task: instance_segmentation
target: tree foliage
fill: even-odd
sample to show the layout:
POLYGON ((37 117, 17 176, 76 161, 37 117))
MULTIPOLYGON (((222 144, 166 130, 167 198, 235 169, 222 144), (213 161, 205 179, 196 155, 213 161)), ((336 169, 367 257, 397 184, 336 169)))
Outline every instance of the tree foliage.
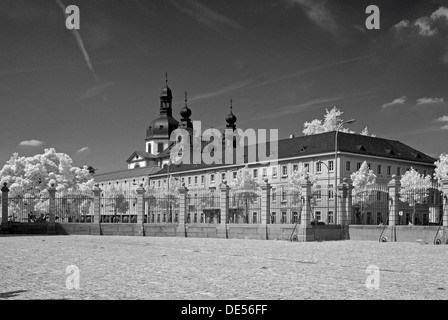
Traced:
POLYGON ((434 173, 434 178, 438 181, 439 185, 439 189, 441 190, 442 185, 441 187, 442 180, 448 179, 448 154, 445 153, 440 155, 439 160, 434 163, 436 167, 434 173))
MULTIPOLYGON (((335 106, 330 111, 326 108, 326 113, 323 120, 316 119, 309 122, 304 122, 304 126, 303 135, 313 135, 327 132, 336 131, 339 125, 344 121, 340 116, 344 113, 335 106)), ((347 128, 341 127, 340 132, 342 132, 354 134, 355 132, 350 130, 347 128)), ((361 135, 369 135, 367 126, 361 133, 361 135)), ((372 135, 373 138, 376 135, 372 135)))
POLYGON ((350 177, 353 183, 353 205, 358 206, 369 203, 371 201, 372 195, 374 191, 372 188, 376 182, 376 176, 372 170, 370 170, 366 161, 364 161, 358 171, 352 173, 350 177))
POLYGON ((46 192, 46 189, 53 184, 58 192, 66 193, 75 192, 91 191, 94 185, 94 180, 86 165, 82 168, 73 166, 73 161, 67 154, 61 153, 57 153, 53 147, 49 149, 45 149, 43 154, 38 154, 31 157, 20 157, 16 152, 5 164, 0 172, 0 184, 7 183, 10 190, 10 194, 14 196, 29 192, 34 193, 46 192))
POLYGON ((407 202, 410 206, 414 208, 412 215, 412 221, 415 225, 415 217, 416 205, 424 202, 428 195, 428 190, 432 185, 431 180, 431 176, 427 175, 419 174, 415 169, 411 168, 411 170, 407 171, 402 177, 400 181, 401 185, 399 193, 400 193, 400 201, 407 202))

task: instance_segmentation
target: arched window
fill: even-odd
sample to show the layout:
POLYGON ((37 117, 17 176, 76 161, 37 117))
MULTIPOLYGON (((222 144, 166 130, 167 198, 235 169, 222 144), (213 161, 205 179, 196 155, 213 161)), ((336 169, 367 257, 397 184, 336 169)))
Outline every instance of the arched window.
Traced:
POLYGON ((135 164, 134 167, 135 168, 140 168, 140 165, 139 164, 135 164))

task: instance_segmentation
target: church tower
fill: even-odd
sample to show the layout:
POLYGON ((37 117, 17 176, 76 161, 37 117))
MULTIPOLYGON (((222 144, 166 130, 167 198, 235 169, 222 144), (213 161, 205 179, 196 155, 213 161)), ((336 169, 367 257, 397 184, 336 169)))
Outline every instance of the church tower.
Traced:
POLYGON ((172 101, 173 97, 171 89, 167 86, 168 79, 166 74, 165 86, 162 90, 160 97, 160 106, 159 117, 152 121, 148 126, 146 132, 145 144, 146 146, 145 151, 150 154, 155 155, 159 154, 169 146, 170 142, 170 136, 173 131, 178 128, 179 122, 172 117, 172 101))

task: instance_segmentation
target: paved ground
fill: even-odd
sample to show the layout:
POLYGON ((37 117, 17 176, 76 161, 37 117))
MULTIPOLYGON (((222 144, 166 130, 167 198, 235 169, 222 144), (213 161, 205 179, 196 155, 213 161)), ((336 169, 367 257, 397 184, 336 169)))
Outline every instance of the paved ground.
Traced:
POLYGON ((0 299, 269 299, 448 299, 448 247, 407 243, 383 243, 350 241, 311 243, 293 243, 282 241, 132 237, 110 236, 8 236, 0 238, 0 299), (366 267, 376 265, 380 271, 379 289, 366 289, 366 267), (79 268, 79 289, 67 290, 66 281, 70 275, 66 273, 66 268, 72 264, 79 268))

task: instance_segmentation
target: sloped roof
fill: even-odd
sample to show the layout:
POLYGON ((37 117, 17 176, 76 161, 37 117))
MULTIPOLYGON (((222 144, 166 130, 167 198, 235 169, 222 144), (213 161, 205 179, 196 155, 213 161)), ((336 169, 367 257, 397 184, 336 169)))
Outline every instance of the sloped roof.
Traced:
MULTIPOLYGON (((419 162, 423 164, 434 164, 435 159, 398 141, 374 137, 338 132, 338 151, 343 152, 392 159, 419 162)), ((309 156, 334 152, 335 150, 335 131, 325 133, 280 140, 278 142, 278 160, 302 156, 309 156)), ((170 173, 191 170, 207 168, 217 168, 227 166, 224 164, 217 164, 209 165, 203 163, 199 164, 192 164, 170 165, 170 173)), ((259 145, 246 147, 245 146, 244 159, 245 163, 248 158, 248 154, 256 153, 256 160, 259 161, 258 156, 258 152, 259 145)), ((155 174, 163 174, 167 173, 167 168, 164 168, 155 174)), ((269 150, 269 142, 267 146, 269 150)))
POLYGON ((145 167, 134 169, 129 169, 111 172, 102 173, 93 175, 95 182, 101 182, 106 181, 126 179, 139 177, 146 176, 153 174, 161 170, 161 168, 156 166, 151 166, 149 167, 145 167))
POLYGON ((157 156, 152 154, 144 151, 134 151, 131 155, 126 161, 128 163, 137 155, 143 158, 144 159, 156 159, 159 157, 157 156))

